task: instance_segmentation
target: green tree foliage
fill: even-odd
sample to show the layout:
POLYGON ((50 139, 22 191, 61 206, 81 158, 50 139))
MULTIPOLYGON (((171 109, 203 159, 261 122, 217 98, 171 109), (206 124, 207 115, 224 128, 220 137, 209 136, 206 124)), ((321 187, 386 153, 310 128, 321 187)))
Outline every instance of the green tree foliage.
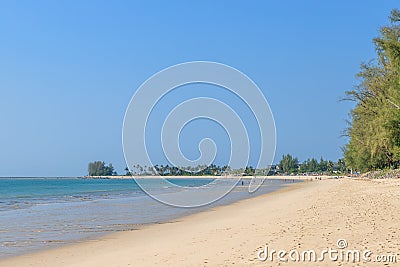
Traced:
MULTIPOLYGON (((274 175, 279 173, 284 174, 296 174, 301 173, 314 174, 331 174, 335 172, 346 173, 346 167, 343 159, 340 159, 336 162, 325 160, 321 157, 320 161, 316 160, 315 158, 309 159, 300 164, 297 158, 289 154, 283 156, 279 164, 257 169, 252 166, 246 166, 245 168, 233 169, 229 166, 219 166, 214 164, 208 165, 201 165, 195 166, 179 167, 167 165, 156 165, 152 167, 145 167, 138 164, 134 165, 133 164, 132 175, 149 175, 172 176, 222 176, 226 175, 247 176, 255 176, 274 175)), ((129 171, 128 167, 124 170, 128 173, 129 171)))
POLYGON ((307 174, 311 174, 315 173, 322 174, 322 173, 327 174, 331 174, 336 172, 341 173, 346 173, 346 167, 343 159, 339 159, 337 163, 329 160, 325 160, 321 157, 319 163, 315 158, 307 159, 302 163, 298 163, 298 159, 294 157, 288 154, 289 155, 284 155, 282 159, 279 164, 279 168, 281 173, 291 173, 298 174, 296 173, 307 174))
MULTIPOLYGON (((231 168, 228 166, 219 166, 212 164, 208 166, 204 165, 194 166, 180 167, 165 165, 158 165, 158 164, 153 167, 148 168, 149 172, 145 172, 139 171, 142 169, 139 164, 135 166, 135 170, 136 168, 135 174, 140 175, 154 175, 156 174, 162 176, 199 176, 212 175, 212 176, 216 175, 220 175, 231 172, 231 168)), ((253 171, 254 174, 254 168, 253 171)))
POLYGON ((319 168, 319 165, 317 160, 313 158, 309 161, 307 169, 309 173, 310 172, 318 172, 319 168))
POLYGON ((129 170, 129 168, 127 167, 124 169, 126 173, 125 176, 131 176, 132 174, 129 170))
POLYGON ((284 154, 279 164, 279 167, 282 172, 287 173, 293 173, 297 172, 298 168, 298 159, 294 157, 289 154, 285 155, 284 154))
POLYGON ((247 176, 251 176, 255 175, 255 169, 251 166, 247 166, 244 171, 244 175, 247 176))
POLYGON ((345 160, 343 159, 339 159, 336 165, 336 169, 340 172, 343 173, 345 173, 347 169, 346 167, 345 160))
POLYGON ((107 166, 106 167, 105 162, 101 161, 96 161, 88 164, 88 172, 89 176, 109 176, 118 174, 114 171, 114 168, 112 164, 111 163, 107 166))
POLYGON ((353 90, 346 92, 346 100, 354 101, 356 105, 350 113, 351 119, 346 134, 349 138, 349 142, 344 149, 345 161, 348 167, 362 171, 392 167, 398 167, 400 159, 400 48, 400 14, 399 10, 395 9, 391 13, 389 26, 382 27, 380 30, 380 37, 374 39, 373 41, 377 55, 376 61, 361 65, 361 69, 357 76, 360 78, 360 84, 356 86, 353 90))
POLYGON ((321 158, 319 163, 315 158, 311 158, 313 159, 308 159, 301 164, 299 170, 300 173, 318 173, 327 172, 327 170, 328 162, 324 160, 321 158))

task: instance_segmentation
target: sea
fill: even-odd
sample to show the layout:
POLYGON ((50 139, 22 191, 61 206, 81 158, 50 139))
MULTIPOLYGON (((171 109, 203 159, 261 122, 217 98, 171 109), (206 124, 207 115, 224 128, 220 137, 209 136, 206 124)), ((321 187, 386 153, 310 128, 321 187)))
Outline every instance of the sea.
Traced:
MULTIPOLYGON (((256 193, 248 193, 246 183, 242 187, 240 182, 231 192, 221 199, 209 205, 197 208, 182 208, 170 206, 159 202, 148 196, 136 183, 134 179, 87 179, 75 177, 69 178, 45 178, 0 178, 0 258, 15 256, 44 249, 52 248, 87 239, 94 239, 106 234, 115 232, 139 229, 145 225, 172 221, 184 216, 209 209, 216 206, 227 205, 240 200, 272 192, 298 180, 267 179, 256 193)), ((189 178, 169 179, 170 182, 182 186, 200 186, 209 184, 214 179, 189 178)), ((150 179, 155 186, 165 181, 161 179, 150 179)))

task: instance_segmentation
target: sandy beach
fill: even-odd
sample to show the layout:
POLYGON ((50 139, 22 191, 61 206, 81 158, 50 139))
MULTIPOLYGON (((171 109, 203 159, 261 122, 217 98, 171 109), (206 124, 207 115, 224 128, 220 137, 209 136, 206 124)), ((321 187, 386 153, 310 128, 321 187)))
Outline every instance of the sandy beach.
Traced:
POLYGON ((146 226, 140 230, 115 233, 97 240, 90 240, 54 249, 2 260, 0 266, 223 266, 395 266, 399 263, 381 263, 383 256, 395 256, 400 261, 400 180, 368 180, 344 178, 345 179, 328 179, 294 184, 286 188, 273 193, 242 201, 185 217, 173 222, 146 226), (367 259, 356 263, 330 259, 327 254, 322 262, 292 261, 287 253, 285 257, 289 262, 282 262, 275 256, 262 261, 266 246, 271 250, 297 251, 301 254, 305 250, 315 250, 319 259, 321 251, 331 249, 339 250, 338 239, 348 244, 342 251, 352 250, 371 251, 367 259))

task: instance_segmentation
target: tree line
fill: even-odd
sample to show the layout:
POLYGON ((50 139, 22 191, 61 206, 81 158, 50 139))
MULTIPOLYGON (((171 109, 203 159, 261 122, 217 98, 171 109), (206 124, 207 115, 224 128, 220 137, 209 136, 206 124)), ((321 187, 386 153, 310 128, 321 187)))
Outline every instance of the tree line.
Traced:
POLYGON ((207 165, 190 166, 182 167, 171 166, 167 164, 165 165, 143 166, 137 164, 133 166, 132 170, 128 170, 130 169, 125 167, 126 175, 149 175, 172 176, 210 176, 233 175, 243 175, 245 176, 250 175, 254 175, 256 170, 252 166, 248 166, 245 168, 237 169, 233 169, 229 166, 225 165, 224 166, 220 166, 213 164, 207 166, 207 165))
MULTIPOLYGON (((234 169, 227 165, 219 166, 214 164, 183 167, 172 166, 168 165, 142 166, 139 164, 134 165, 131 170, 127 166, 125 169, 125 176, 152 176, 156 175, 165 176, 222 176, 226 175, 235 176, 254 176, 279 175, 302 174, 325 174, 346 173, 347 169, 344 160, 340 159, 336 162, 335 162, 321 158, 319 161, 314 158, 308 159, 301 163, 300 164, 298 159, 289 154, 283 156, 279 163, 265 168, 256 168, 252 166, 247 166, 244 168, 234 169)), ((111 163, 107 165, 102 161, 89 162, 88 169, 89 176, 108 176, 117 175, 111 163)))
POLYGON ((276 167, 276 173, 285 174, 328 174, 328 175, 336 173, 344 174, 347 173, 347 170, 344 159, 340 159, 336 162, 329 160, 325 160, 321 157, 319 161, 314 158, 308 159, 301 163, 299 161, 297 158, 289 154, 287 154, 282 156, 282 158, 279 163, 276 167))
POLYGON ((113 166, 110 162, 107 166, 104 161, 96 161, 94 162, 90 162, 88 165, 88 175, 91 176, 108 176, 117 175, 116 171, 115 171, 113 166))
POLYGON ((381 27, 379 33, 381 35, 373 40, 376 53, 376 59, 367 63, 362 63, 357 77, 360 79, 360 83, 351 90, 347 91, 345 100, 354 101, 355 106, 350 112, 351 121, 348 121, 349 125, 344 134, 349 137, 349 141, 344 150, 345 161, 348 167, 354 169, 361 171, 365 171, 389 168, 398 168, 400 163, 400 10, 394 9, 391 13, 388 26, 381 27))
POLYGON ((247 166, 244 168, 234 169, 227 165, 223 166, 212 164, 208 166, 204 165, 181 167, 172 166, 168 165, 142 166, 138 164, 134 165, 131 171, 125 167, 126 175, 141 175, 180 176, 218 176, 225 175, 248 176, 252 176, 256 175, 263 176, 267 175, 294 174, 333 174, 338 173, 345 174, 347 170, 344 159, 340 159, 336 162, 329 160, 325 160, 321 157, 319 161, 314 158, 308 159, 301 163, 300 163, 298 159, 289 154, 283 156, 279 163, 265 168, 256 168, 252 166, 247 166))

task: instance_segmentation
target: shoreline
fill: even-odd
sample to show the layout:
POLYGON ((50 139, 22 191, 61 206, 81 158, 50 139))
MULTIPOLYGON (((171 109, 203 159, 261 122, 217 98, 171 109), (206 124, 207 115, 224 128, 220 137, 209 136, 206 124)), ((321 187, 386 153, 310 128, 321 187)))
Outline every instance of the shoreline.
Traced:
MULTIPOLYGON (((272 249, 296 250, 337 248, 337 240, 346 239, 349 249, 370 249, 375 255, 390 254, 400 257, 400 215, 398 211, 400 207, 400 179, 382 180, 356 179, 343 179, 324 179, 311 182, 295 183, 273 192, 252 198, 245 199, 225 206, 214 207, 204 211, 186 216, 170 222, 145 226, 139 230, 114 233, 95 240, 88 240, 57 248, 0 260, 0 266, 142 266, 225 266, 235 264, 239 266, 279 266, 283 263, 276 261, 260 261, 256 254, 267 245, 272 249)), ((354 266, 354 262, 333 262, 327 259, 319 263, 293 262, 288 265, 315 266, 354 266)), ((361 266, 385 266, 374 262, 368 263, 360 262, 361 266)), ((386 266, 396 266, 389 262, 386 266)))
MULTIPOLYGON (((263 187, 254 195, 246 193, 248 185, 246 181, 244 186, 237 185, 234 190, 236 192, 244 192, 248 196, 236 197, 238 196, 228 197, 226 196, 221 200, 200 208, 192 209, 183 209, 184 211, 174 213, 172 212, 165 216, 158 216, 158 221, 141 222, 135 223, 130 220, 126 223, 121 223, 119 227, 108 230, 100 231, 92 234, 88 234, 84 232, 72 239, 54 238, 48 240, 44 239, 42 243, 44 245, 34 245, 30 248, 24 244, 15 246, 21 248, 19 252, 15 253, 4 253, 0 258, 0 260, 39 252, 51 249, 58 248, 81 242, 89 241, 98 239, 108 235, 111 233, 115 233, 129 231, 135 231, 149 225, 169 223, 194 214, 203 212, 217 207, 230 205, 234 203, 239 202, 245 199, 258 197, 258 196, 272 193, 292 185, 292 181, 286 181, 285 183, 281 182, 275 183, 265 183, 263 187), (277 186, 282 186, 282 188, 273 188, 277 186), (274 190, 272 191, 265 191, 267 190, 274 190)), ((163 205, 158 202, 151 205, 154 212, 161 211, 159 208, 155 208, 156 204, 163 205)), ((51 225, 51 220, 43 219, 41 223, 51 225)), ((108 214, 111 216, 116 212, 114 209, 114 213, 108 214)), ((295 183, 301 182, 300 180, 296 180, 295 183)), ((42 214, 40 218, 45 218, 42 214)), ((49 229, 58 229, 57 227, 49 229)), ((43 233, 47 231, 39 231, 43 233)), ((35 244, 39 244, 37 240, 35 244)), ((238 193, 231 193, 234 195, 238 193)), ((152 198, 151 201, 155 201, 152 198)))
MULTIPOLYGON (((1 267, 5 262, 6 266, 8 261, 18 260, 18 259, 32 256, 34 257, 43 253, 54 252, 72 247, 79 246, 83 244, 88 244, 94 242, 101 242, 109 239, 113 239, 121 234, 131 233, 145 229, 155 227, 159 225, 164 225, 171 224, 189 219, 199 214, 205 213, 217 210, 224 207, 228 207, 232 205, 253 199, 255 199, 269 195, 279 194, 281 193, 290 191, 302 186, 303 182, 298 182, 303 180, 301 179, 296 179, 297 183, 291 183, 285 184, 282 188, 275 190, 271 192, 262 193, 261 195, 238 200, 231 203, 218 205, 207 208, 187 215, 181 216, 163 221, 158 222, 135 225, 135 229, 122 230, 109 233, 100 233, 94 236, 88 238, 84 238, 62 244, 49 248, 39 249, 16 255, 3 257, 0 258, 0 267, 1 267)), ((282 175, 280 178, 274 178, 277 179, 284 179, 282 175)), ((245 186, 240 187, 247 187, 247 185, 243 185, 245 186)), ((95 179, 100 179, 98 178, 92 178, 95 179)), ((25 266, 24 264, 20 266, 25 266)))

